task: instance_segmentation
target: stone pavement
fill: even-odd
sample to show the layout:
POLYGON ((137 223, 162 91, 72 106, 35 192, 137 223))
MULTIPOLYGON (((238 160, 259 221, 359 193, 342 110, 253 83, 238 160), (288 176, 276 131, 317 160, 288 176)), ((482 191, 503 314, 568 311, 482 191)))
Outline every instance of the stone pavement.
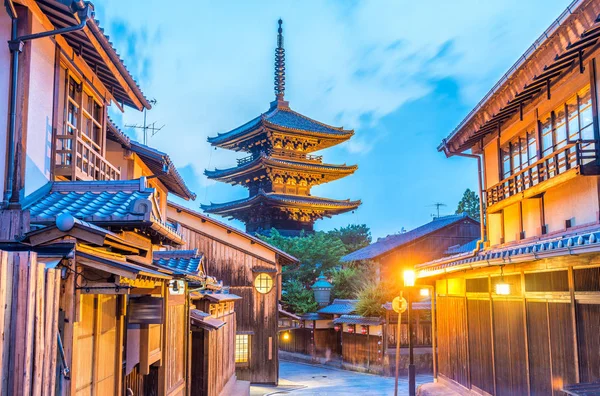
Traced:
MULTIPOLYGON (((280 385, 276 387, 251 387, 251 395, 255 396, 272 395, 312 395, 316 396, 329 395, 343 395, 356 394, 361 396, 366 395, 394 395, 394 378, 361 373, 316 365, 285 361, 280 361, 280 385)), ((406 377, 401 377, 399 381, 399 395, 408 396, 408 381, 406 377)), ((428 375, 417 375, 417 385, 433 381, 432 377, 428 375)))

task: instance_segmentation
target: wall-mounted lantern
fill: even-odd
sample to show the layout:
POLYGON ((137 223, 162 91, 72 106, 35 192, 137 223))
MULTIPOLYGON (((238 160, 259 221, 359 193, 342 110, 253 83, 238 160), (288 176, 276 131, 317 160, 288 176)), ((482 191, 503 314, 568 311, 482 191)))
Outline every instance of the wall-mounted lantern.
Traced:
POLYGON ((323 273, 321 273, 317 280, 311 287, 314 293, 315 300, 318 304, 321 307, 329 305, 330 301, 331 291, 333 287, 331 283, 329 283, 323 273))
POLYGON ((337 332, 339 332, 341 330, 341 326, 339 324, 335 324, 334 326, 334 330, 337 332))
POLYGON ((368 334, 368 326, 366 325, 362 325, 361 328, 361 334, 366 335, 368 334))
POLYGON ((355 333, 355 325, 351 324, 349 324, 347 328, 348 329, 348 333, 352 333, 351 334, 355 333))

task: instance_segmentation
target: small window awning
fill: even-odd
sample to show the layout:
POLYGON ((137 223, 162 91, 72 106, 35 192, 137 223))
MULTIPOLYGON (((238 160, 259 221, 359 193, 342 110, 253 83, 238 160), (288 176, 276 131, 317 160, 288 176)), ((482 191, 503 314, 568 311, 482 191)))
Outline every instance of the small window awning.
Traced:
POLYGON ((241 297, 233 294, 227 293, 203 293, 196 291, 190 293, 190 299, 201 299, 205 298, 209 301, 218 303, 222 302, 233 301, 241 299, 241 297))
POLYGON ((216 330, 224 326, 225 322, 221 320, 214 318, 209 314, 197 309, 191 309, 190 312, 190 318, 192 325, 198 326, 206 330, 216 330))

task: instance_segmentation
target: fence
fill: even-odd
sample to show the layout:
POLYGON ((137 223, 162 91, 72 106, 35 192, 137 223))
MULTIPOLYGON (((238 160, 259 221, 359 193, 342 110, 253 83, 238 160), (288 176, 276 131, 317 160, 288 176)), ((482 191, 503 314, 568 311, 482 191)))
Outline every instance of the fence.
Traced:
POLYGON ((0 330, 2 337, 0 341, 0 367, 2 371, 0 393, 4 395, 55 395, 57 363, 58 312, 60 289, 60 271, 55 269, 47 269, 44 263, 38 262, 36 252, 8 252, 0 251, 0 330))

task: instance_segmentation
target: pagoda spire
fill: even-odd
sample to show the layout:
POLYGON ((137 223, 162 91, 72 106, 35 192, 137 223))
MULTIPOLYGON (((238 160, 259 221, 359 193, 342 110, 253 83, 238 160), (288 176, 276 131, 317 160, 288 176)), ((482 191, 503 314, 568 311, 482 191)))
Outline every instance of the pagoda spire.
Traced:
POLYGON ((285 56, 284 41, 282 33, 282 19, 278 19, 279 28, 278 26, 277 47, 275 51, 275 58, 274 89, 277 101, 279 102, 284 100, 285 84, 285 56))

